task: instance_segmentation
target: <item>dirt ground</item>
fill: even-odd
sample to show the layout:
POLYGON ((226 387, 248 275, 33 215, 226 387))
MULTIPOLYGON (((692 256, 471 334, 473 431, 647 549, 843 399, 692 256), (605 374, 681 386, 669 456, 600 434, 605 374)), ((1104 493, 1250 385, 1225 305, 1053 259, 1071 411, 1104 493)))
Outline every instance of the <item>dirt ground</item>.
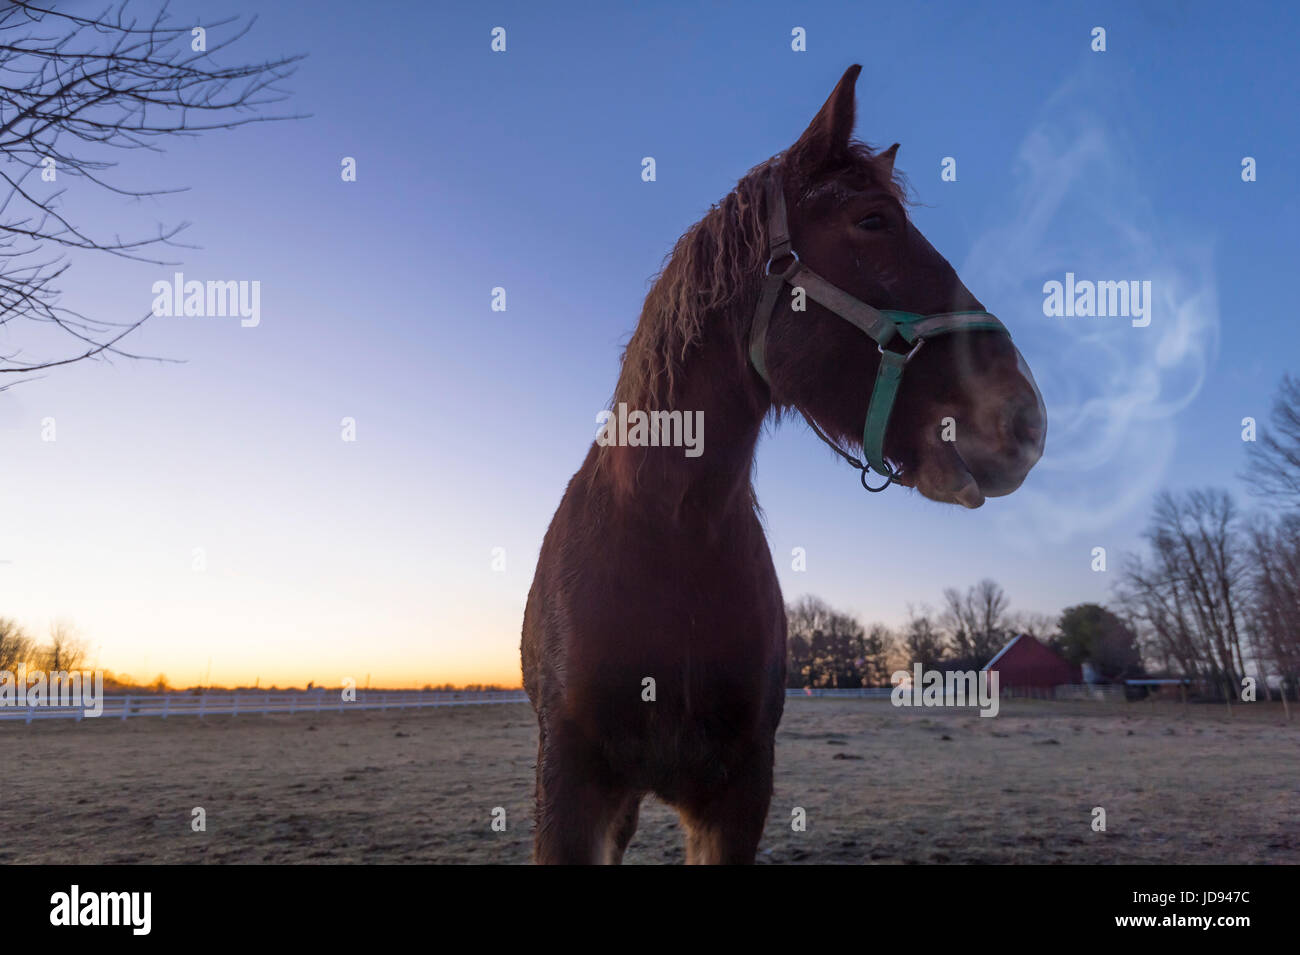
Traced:
MULTIPOLYGON (((776 790, 759 860, 780 863, 1300 863, 1300 719, 1286 724, 1279 706, 1236 706, 1230 719, 1221 706, 1008 702, 994 719, 955 709, 896 709, 884 701, 799 699, 789 701, 778 738, 776 790), (1092 831, 1093 807, 1106 811, 1106 832, 1092 831), (806 810, 806 831, 791 830, 793 808, 806 810)), ((0 818, 0 862, 212 862, 523 863, 529 861, 536 724, 526 703, 417 710, 263 716, 0 723, 0 748, 5 769, 0 818), (205 809, 207 832, 191 831, 193 808, 205 809), (504 807, 508 829, 491 830, 493 807, 504 807)), ((682 862, 682 835, 672 809, 648 798, 626 862, 682 862)))

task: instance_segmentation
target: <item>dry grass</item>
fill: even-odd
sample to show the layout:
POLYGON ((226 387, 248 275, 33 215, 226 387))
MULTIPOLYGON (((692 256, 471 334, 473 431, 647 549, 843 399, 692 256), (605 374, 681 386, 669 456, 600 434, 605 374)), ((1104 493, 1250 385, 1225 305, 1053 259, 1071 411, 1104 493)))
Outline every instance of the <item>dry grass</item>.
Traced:
MULTIPOLYGON (((992 720, 968 711, 895 709, 882 701, 791 700, 778 738, 776 791, 759 860, 774 862, 1300 863, 1299 722, 1285 723, 1278 706, 1238 706, 1230 720, 1221 707, 1012 703, 992 720), (790 831, 791 809, 807 810, 807 832, 790 831), (1090 831, 1094 806, 1107 810, 1107 832, 1090 831)), ((521 704, 370 713, 271 716, 0 723, 6 770, 0 817, 0 862, 357 862, 522 863, 529 859, 532 781, 537 733, 530 708, 521 704), (510 828, 502 834, 490 830, 491 811, 504 806, 510 828), (191 832, 191 809, 206 809, 207 833, 191 832)), ((628 862, 681 861, 681 834, 672 809, 648 799, 628 862)))

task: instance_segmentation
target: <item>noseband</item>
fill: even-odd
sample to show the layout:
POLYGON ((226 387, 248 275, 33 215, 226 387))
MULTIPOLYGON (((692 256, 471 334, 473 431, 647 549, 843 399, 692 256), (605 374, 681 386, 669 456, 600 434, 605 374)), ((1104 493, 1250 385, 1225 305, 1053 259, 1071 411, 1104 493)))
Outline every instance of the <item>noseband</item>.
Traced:
POLYGON ((884 461, 884 441, 905 368, 927 339, 960 331, 991 330, 1011 334, 996 317, 985 311, 962 311, 927 315, 891 310, 877 310, 826 280, 803 264, 791 244, 781 176, 774 172, 769 179, 767 194, 769 256, 764 283, 751 330, 749 357, 757 373, 771 387, 766 365, 766 334, 780 295, 786 285, 804 290, 806 296, 862 331, 876 343, 881 357, 870 399, 862 439, 865 464, 843 450, 822 432, 807 414, 803 415, 817 435, 860 471, 863 488, 875 492, 884 490, 900 476, 884 461), (887 479, 877 488, 866 483, 869 468, 887 479), (789 259, 789 264, 781 271, 775 271, 776 263, 789 259), (907 351, 894 350, 902 344, 907 351))

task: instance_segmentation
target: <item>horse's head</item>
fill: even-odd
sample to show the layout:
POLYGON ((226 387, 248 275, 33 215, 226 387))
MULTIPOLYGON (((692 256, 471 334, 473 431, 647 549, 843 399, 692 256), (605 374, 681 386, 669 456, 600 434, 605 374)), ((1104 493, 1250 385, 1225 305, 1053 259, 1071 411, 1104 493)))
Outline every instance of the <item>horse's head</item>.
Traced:
MULTIPOLYGON (((977 507, 988 497, 1008 494, 1018 488, 1043 452, 1046 428, 1045 407, 1027 365, 1008 335, 975 316, 948 317, 955 313, 984 313, 984 308, 945 260, 910 222, 892 173, 897 146, 876 154, 851 139, 855 113, 854 86, 860 67, 851 66, 801 138, 770 167, 780 178, 792 248, 803 265, 838 289, 883 312, 912 313, 908 330, 922 330, 918 317, 941 315, 934 335, 923 334, 924 349, 891 330, 885 351, 911 354, 892 405, 881 447, 900 482, 935 500, 977 507)), ((861 444, 882 355, 876 342, 844 316, 844 309, 827 307, 810 288, 805 302, 799 302, 799 278, 794 276, 773 305, 763 355, 774 402, 806 413, 830 438, 848 445, 861 444)))

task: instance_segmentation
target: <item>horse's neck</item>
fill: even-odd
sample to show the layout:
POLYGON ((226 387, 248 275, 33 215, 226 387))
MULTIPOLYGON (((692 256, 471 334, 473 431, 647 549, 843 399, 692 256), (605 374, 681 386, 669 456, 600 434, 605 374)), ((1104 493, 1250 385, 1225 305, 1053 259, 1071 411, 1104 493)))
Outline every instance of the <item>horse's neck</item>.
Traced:
POLYGON ((754 508, 750 483, 754 455, 763 419, 770 406, 767 396, 738 350, 731 316, 714 316, 703 336, 675 368, 673 393, 668 396, 666 382, 662 383, 663 393, 652 403, 656 410, 675 411, 702 423, 700 454, 690 458, 682 447, 612 447, 604 449, 610 455, 619 495, 627 505, 644 512, 656 513, 683 526, 717 528, 738 513, 754 508))

